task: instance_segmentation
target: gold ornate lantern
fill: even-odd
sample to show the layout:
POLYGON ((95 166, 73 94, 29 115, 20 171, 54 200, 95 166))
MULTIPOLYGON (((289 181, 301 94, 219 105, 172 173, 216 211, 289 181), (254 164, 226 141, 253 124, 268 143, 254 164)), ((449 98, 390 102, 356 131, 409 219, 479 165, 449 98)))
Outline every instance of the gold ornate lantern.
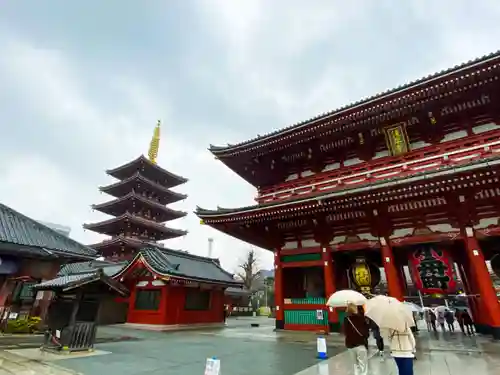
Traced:
POLYGON ((351 270, 352 278, 354 282, 358 287, 362 293, 370 293, 371 289, 371 276, 370 269, 366 262, 364 258, 357 258, 355 264, 351 270))
POLYGON ((366 259, 363 257, 358 257, 353 265, 350 270, 350 276, 352 281, 357 287, 360 292, 364 294, 371 294, 372 288, 377 285, 380 280, 380 272, 378 268, 372 264, 367 263, 366 259))

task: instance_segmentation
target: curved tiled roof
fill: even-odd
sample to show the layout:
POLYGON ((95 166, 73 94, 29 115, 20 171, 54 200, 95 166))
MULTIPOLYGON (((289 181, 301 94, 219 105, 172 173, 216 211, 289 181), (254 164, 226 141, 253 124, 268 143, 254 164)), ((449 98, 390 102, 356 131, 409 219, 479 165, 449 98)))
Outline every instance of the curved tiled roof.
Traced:
POLYGON ((195 281, 236 286, 242 285, 238 281, 234 280, 233 275, 223 269, 220 264, 216 259, 194 255, 186 252, 172 250, 151 246, 141 250, 136 256, 128 265, 114 276, 119 277, 127 272, 127 271, 134 263, 140 259, 144 260, 152 271, 163 276, 170 276, 195 281))
POLYGON ((167 238, 172 238, 186 235, 188 231, 166 227, 165 225, 131 214, 127 213, 118 217, 96 223, 88 224, 83 225, 84 229, 95 231, 100 233, 99 231, 102 226, 114 224, 127 220, 138 225, 143 225, 146 227, 154 228, 163 233, 169 233, 170 237, 167 238))
POLYGON ((92 209, 100 211, 104 213, 112 215, 109 209, 113 206, 119 204, 128 200, 136 200, 142 203, 147 206, 152 207, 163 212, 164 216, 167 220, 163 221, 168 221, 173 220, 184 217, 188 214, 182 211, 176 210, 166 207, 166 206, 147 198, 133 192, 131 192, 124 196, 110 201, 92 205, 92 209))
POLYGON ((42 224, 41 223, 26 216, 3 204, 0 204, 0 243, 7 243, 41 249, 45 250, 47 255, 51 254, 81 257, 86 258, 90 257, 95 258, 97 253, 96 251, 42 224))
POLYGON ((244 149, 251 146, 273 140, 279 136, 288 135, 307 128, 314 123, 328 118, 335 115, 340 115, 345 112, 354 110, 360 107, 367 107, 371 104, 384 99, 389 99, 389 97, 395 97, 405 91, 427 85, 432 82, 452 74, 459 73, 470 68, 500 59, 500 51, 498 51, 467 62, 408 83, 389 90, 385 91, 334 110, 294 124, 282 129, 274 131, 263 136, 259 136, 254 138, 237 144, 224 146, 218 146, 210 145, 209 150, 215 155, 222 155, 226 152, 234 151, 237 149, 244 149))
MULTIPOLYGON (((187 195, 176 192, 169 189, 143 176, 138 172, 129 177, 123 180, 118 181, 109 185, 99 187, 99 190, 105 193, 109 194, 118 198, 118 197, 122 196, 113 191, 133 181, 137 180, 146 185, 148 185, 156 190, 161 192, 164 195, 162 200, 164 204, 171 203, 181 200, 186 199, 187 195)), ((128 193, 122 194, 124 195, 129 194, 128 193)))
POLYGON ((150 168, 154 170, 159 174, 163 176, 169 181, 170 181, 167 187, 171 187, 186 183, 188 179, 170 172, 163 168, 152 162, 147 158, 143 154, 134 160, 123 165, 106 171, 107 174, 116 178, 120 179, 122 173, 120 172, 128 168, 132 168, 136 164, 138 165, 143 163, 150 168))

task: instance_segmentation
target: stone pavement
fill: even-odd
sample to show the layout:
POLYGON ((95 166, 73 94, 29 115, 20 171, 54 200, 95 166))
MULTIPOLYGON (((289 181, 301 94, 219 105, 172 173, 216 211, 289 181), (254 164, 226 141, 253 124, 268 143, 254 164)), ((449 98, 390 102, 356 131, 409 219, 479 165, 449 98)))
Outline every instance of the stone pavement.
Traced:
MULTIPOLYGON (((17 356, 33 349, 20 349, 0 352, 0 374, 41 375, 50 374, 61 375, 78 373, 88 375, 100 374, 113 375, 190 375, 203 374, 206 358, 215 356, 221 359, 221 372, 225 375, 305 375, 352 374, 352 366, 343 344, 343 337, 339 334, 327 336, 329 360, 319 362, 316 358, 316 335, 311 333, 283 332, 273 332, 274 320, 265 318, 249 318, 245 319, 231 319, 225 329, 214 329, 166 333, 118 327, 100 327, 98 333, 101 344, 96 345, 96 349, 107 353, 97 356, 64 359, 59 356, 56 367, 48 357, 43 360, 30 360, 17 356), (250 323, 260 323, 258 328, 251 328, 250 323)), ((474 371, 474 375, 485 375, 500 374, 500 345, 482 337, 467 337, 459 333, 430 333, 423 331, 418 334, 418 359, 415 363, 416 375, 438 375, 465 374, 469 371, 474 371)), ((393 359, 387 356, 382 362, 378 356, 370 359, 371 375, 397 375, 393 359)), ((371 341, 371 352, 374 353, 374 343, 371 341)))
MULTIPOLYGON (((467 337, 458 332, 452 333, 447 332, 429 333, 421 330, 417 336, 417 359, 415 363, 415 375, 450 375, 463 374, 486 375, 500 374, 500 344, 479 336, 467 337)), ((349 353, 344 352, 298 373, 295 375, 350 375, 354 373, 349 353)), ((383 358, 373 355, 375 350, 371 349, 372 356, 369 362, 369 371, 371 375, 398 375, 397 369, 393 360, 388 354, 383 358)))
MULTIPOLYGON (((87 375, 101 374, 112 375, 195 375, 204 373, 205 362, 207 358, 215 356, 221 360, 221 373, 229 375, 292 375, 317 363, 316 354, 316 335, 306 339, 300 336, 282 336, 273 332, 274 320, 267 318, 246 319, 230 320, 227 328, 212 330, 172 332, 143 331, 117 327, 100 327, 101 335, 130 335, 139 339, 135 341, 115 342, 96 345, 97 349, 111 352, 111 354, 93 357, 61 360, 57 364, 87 375), (254 321, 262 325, 256 328, 249 327, 254 321)), ((332 356, 344 350, 341 345, 328 348, 332 356)))
POLYGON ((0 375, 77 375, 78 373, 72 370, 63 368, 52 363, 32 360, 23 356, 17 355, 1 349, 0 354, 0 375))

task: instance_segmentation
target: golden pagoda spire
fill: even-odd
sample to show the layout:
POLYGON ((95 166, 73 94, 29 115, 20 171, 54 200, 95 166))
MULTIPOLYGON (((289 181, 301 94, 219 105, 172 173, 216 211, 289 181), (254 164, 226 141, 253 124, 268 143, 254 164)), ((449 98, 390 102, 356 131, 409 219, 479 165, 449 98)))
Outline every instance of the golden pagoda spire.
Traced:
POLYGON ((152 163, 156 164, 156 160, 158 155, 160 136, 160 130, 161 122, 159 119, 155 128, 153 136, 151 140, 149 149, 148 154, 149 158, 152 163))

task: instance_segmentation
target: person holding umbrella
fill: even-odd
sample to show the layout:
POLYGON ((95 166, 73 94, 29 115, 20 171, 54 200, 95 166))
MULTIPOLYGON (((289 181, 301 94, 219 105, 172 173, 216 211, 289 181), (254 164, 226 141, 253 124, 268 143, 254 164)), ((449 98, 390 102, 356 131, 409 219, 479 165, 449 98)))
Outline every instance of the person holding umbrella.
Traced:
POLYGON ((344 319, 343 324, 343 329, 345 337, 345 345, 351 354, 353 359, 354 371, 354 375, 368 375, 368 347, 369 327, 365 317, 361 312, 357 305, 353 303, 348 303, 346 310, 347 314, 344 319))
POLYGON ((387 330, 391 349, 391 354, 395 361, 400 375, 413 375, 413 363, 416 351, 416 343, 411 328, 415 323, 413 318, 413 314, 410 308, 394 298, 385 296, 376 296, 366 302, 366 316, 373 320, 379 326, 381 330, 387 330))
POLYGON ((408 325, 404 332, 393 330, 389 330, 389 335, 391 351, 391 354, 395 361, 398 368, 399 375, 414 375, 413 364, 415 358, 416 348, 416 342, 412 332, 408 325))

